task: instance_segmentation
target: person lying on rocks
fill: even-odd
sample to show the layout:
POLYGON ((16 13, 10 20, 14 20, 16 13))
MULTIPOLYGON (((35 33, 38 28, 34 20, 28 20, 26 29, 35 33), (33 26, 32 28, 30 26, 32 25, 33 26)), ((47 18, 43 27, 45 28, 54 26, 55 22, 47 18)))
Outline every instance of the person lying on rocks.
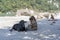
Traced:
POLYGON ((12 33, 13 30, 18 31, 26 31, 25 28, 25 24, 23 23, 27 23, 23 20, 22 20, 18 23, 13 25, 12 29, 10 30, 12 33))

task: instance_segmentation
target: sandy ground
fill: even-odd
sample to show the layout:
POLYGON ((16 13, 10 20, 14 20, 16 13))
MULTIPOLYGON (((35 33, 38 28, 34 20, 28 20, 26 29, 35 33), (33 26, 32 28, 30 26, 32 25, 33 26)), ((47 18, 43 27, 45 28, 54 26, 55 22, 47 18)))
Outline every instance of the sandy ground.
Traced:
POLYGON ((29 16, 25 17, 27 16, 22 16, 18 17, 0 17, 0 28, 5 28, 9 26, 11 26, 11 27, 16 23, 17 23, 21 20, 29 21, 29 16))

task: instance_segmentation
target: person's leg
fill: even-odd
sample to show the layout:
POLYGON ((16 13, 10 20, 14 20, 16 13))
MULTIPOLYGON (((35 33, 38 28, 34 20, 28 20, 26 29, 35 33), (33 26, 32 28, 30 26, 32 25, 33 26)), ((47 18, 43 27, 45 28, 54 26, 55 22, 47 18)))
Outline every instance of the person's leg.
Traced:
POLYGON ((14 24, 13 26, 9 31, 13 32, 11 31, 16 30, 17 30, 18 26, 18 24, 14 24))

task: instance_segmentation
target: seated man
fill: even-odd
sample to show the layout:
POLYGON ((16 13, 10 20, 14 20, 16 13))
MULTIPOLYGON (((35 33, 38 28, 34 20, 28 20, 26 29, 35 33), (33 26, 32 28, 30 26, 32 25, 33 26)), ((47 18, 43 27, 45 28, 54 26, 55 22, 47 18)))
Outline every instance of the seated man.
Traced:
POLYGON ((56 19, 55 19, 53 14, 51 14, 51 16, 49 20, 47 21, 56 21, 56 19))
POLYGON ((16 30, 17 31, 25 31, 25 23, 24 25, 25 21, 23 20, 21 20, 18 24, 14 24, 11 30, 10 31, 16 30))
POLYGON ((54 20, 54 17, 51 13, 51 19, 54 20))
POLYGON ((37 24, 36 20, 34 16, 32 16, 28 19, 30 20, 30 25, 28 25, 28 30, 37 30, 37 24))

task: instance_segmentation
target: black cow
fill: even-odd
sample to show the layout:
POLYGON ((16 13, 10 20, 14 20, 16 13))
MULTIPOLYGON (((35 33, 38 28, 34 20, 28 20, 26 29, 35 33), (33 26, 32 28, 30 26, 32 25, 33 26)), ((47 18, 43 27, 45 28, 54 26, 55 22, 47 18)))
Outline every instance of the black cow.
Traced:
POLYGON ((18 24, 14 24, 11 30, 10 31, 14 30, 19 31, 25 31, 25 23, 24 25, 25 21, 23 20, 21 20, 18 24))

